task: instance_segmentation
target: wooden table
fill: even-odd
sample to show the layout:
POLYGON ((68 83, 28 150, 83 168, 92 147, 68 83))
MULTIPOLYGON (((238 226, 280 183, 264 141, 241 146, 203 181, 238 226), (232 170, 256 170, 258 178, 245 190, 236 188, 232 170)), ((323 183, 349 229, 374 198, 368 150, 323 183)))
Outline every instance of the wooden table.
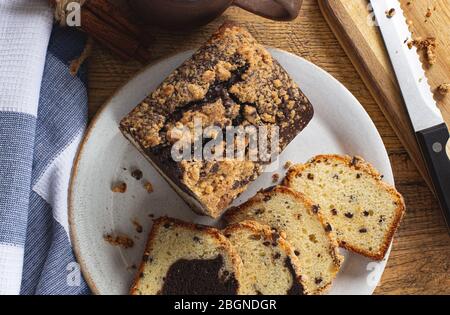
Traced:
MULTIPOLYGON (((289 23, 276 23, 254 16, 236 8, 231 8, 217 21, 201 29, 188 33, 179 33, 157 30, 149 30, 154 34, 153 53, 156 60, 177 52, 198 47, 226 18, 244 24, 258 40, 265 45, 277 47, 301 56, 323 68, 344 84, 362 104, 373 120, 381 135, 387 148, 392 165, 398 190, 404 195, 407 206, 407 214, 395 237, 393 249, 380 284, 376 290, 376 294, 450 294, 450 238, 436 200, 417 171, 406 152, 335 38, 322 16, 315 0, 305 0, 300 16, 296 21, 289 23)), ((91 118, 101 105, 142 66, 134 62, 122 62, 100 47, 95 47, 89 66, 89 109, 91 118)))

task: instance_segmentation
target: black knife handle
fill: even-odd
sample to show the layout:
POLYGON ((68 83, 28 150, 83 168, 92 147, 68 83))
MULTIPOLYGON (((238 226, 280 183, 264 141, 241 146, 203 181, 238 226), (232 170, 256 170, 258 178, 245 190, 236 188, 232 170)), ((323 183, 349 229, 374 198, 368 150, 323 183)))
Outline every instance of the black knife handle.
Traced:
POLYGON ((446 145, 449 139, 449 132, 445 123, 416 133, 417 138, 430 175, 431 176, 437 197, 449 230, 450 232, 450 160, 446 152, 446 145))

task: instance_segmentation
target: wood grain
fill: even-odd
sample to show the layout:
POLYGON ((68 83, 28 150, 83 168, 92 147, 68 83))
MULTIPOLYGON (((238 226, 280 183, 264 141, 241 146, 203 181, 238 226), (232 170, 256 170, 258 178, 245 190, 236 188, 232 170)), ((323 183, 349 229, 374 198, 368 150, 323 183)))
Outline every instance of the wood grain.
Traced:
MULTIPOLYGON (((413 132, 403 100, 380 33, 373 20, 374 16, 369 10, 368 1, 364 0, 341 1, 337 0, 319 0, 319 5, 328 23, 374 98, 377 102, 387 119, 430 187, 432 187, 432 182, 427 172, 425 164, 420 156, 420 151, 413 132)), ((427 67, 427 73, 431 85, 435 87, 446 81, 447 77, 442 75, 442 70, 448 67, 442 62, 449 58, 441 48, 446 45, 446 40, 450 43, 450 39, 445 35, 440 37, 437 53, 438 63, 432 67, 427 67)), ((449 21, 445 19, 445 10, 438 10, 436 5, 436 11, 432 12, 435 23, 427 23, 428 34, 441 31, 444 23, 447 27, 449 21), (432 26, 437 28, 431 30, 432 26)), ((408 5, 403 0, 403 6, 408 8, 407 15, 413 17, 412 27, 423 20, 425 9, 414 2, 408 5)), ((450 123, 450 118, 447 114, 450 108, 450 104, 446 104, 450 97, 445 98, 437 96, 446 119, 450 123)), ((427 34, 423 30, 421 34, 427 34)))
MULTIPOLYGON (((343 1, 335 0, 319 0, 319 5, 334 33, 369 89, 409 154, 430 187, 432 187, 431 181, 428 176, 425 165, 420 157, 420 152, 408 120, 407 113, 380 33, 373 20, 373 16, 370 11, 367 0, 347 0, 343 1)), ((414 1, 407 5, 406 0, 402 0, 402 6, 405 10, 405 14, 410 23, 414 38, 435 36, 443 31, 443 26, 448 27, 450 8, 443 4, 432 4, 425 1, 414 1), (432 16, 427 19, 433 18, 433 23, 424 23, 425 13, 429 7, 433 10, 432 16)), ((437 36, 438 42, 438 63, 431 67, 425 67, 430 84, 434 88, 448 79, 450 62, 448 62, 448 56, 442 48, 448 47, 450 40, 448 31, 444 34, 437 36), (447 69, 448 74, 442 75, 443 69, 447 69)), ((448 114, 450 106, 447 101, 449 98, 439 98, 439 104, 447 122, 450 122, 448 114)))
MULTIPOLYGON (((430 37, 436 38, 437 45, 436 52, 438 57, 435 65, 429 66, 423 55, 421 56, 432 91, 436 91, 437 87, 443 83, 450 83, 450 56, 448 52, 450 51, 450 1, 446 0, 430 1, 419 1, 401 0, 401 6, 410 25, 410 29, 414 39, 422 38, 423 39, 430 37), (431 13, 431 16, 427 17, 428 9, 431 13)), ((435 93, 435 99, 439 106, 448 125, 450 125, 450 96, 442 97, 439 93, 435 93)))
MULTIPOLYGON (((179 33, 153 29, 148 29, 153 38, 151 52, 155 60, 177 52, 198 47, 226 18, 245 25, 261 43, 283 49, 303 57, 323 68, 344 84, 358 99, 372 118, 382 137, 389 154, 398 188, 404 194, 407 204, 407 215, 396 236, 392 253, 380 285, 376 290, 376 294, 416 293, 420 294, 435 293, 450 294, 450 240, 436 201, 409 156, 350 61, 326 23, 315 0, 305 0, 299 19, 289 23, 272 22, 235 8, 228 9, 221 18, 207 26, 190 33, 179 33)), ((134 74, 143 67, 135 62, 124 62, 116 58, 101 47, 96 46, 90 61, 89 90, 90 118, 110 96, 134 74)))

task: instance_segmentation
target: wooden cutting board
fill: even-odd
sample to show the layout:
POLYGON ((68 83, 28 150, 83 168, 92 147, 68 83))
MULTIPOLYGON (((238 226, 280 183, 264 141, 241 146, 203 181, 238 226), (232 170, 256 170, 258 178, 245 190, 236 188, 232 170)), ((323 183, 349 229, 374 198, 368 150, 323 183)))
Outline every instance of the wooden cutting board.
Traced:
MULTIPOLYGON (((419 150, 390 62, 380 33, 374 21, 374 17, 368 0, 319 0, 319 5, 324 16, 332 30, 349 57, 402 143, 430 187, 432 186, 419 150)), ((438 43, 437 52, 437 64, 428 67, 426 60, 422 58, 427 77, 433 92, 443 83, 450 83, 450 0, 401 0, 402 7, 409 23, 414 39, 431 37, 435 37, 438 43), (429 8, 432 16, 426 17, 429 8)), ((450 125, 450 95, 443 97, 435 92, 435 98, 449 127, 450 125)), ((446 148, 449 152, 450 142, 446 148)))

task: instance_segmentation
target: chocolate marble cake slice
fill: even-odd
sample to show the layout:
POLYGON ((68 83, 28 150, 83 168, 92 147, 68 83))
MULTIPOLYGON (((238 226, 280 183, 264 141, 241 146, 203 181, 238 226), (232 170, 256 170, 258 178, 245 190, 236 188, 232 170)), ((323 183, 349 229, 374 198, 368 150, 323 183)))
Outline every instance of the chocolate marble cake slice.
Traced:
POLYGON ((191 206, 197 212, 217 218, 223 211, 261 172, 264 165, 270 162, 264 159, 249 159, 250 146, 247 141, 243 141, 245 159, 209 159, 193 157, 178 159, 172 155, 180 150, 174 145, 189 144, 189 151, 195 151, 197 142, 202 150, 209 141, 216 141, 219 151, 226 146, 224 134, 232 127, 266 127, 269 134, 279 133, 279 144, 277 151, 281 152, 309 122, 313 115, 313 109, 309 101, 277 61, 273 59, 269 52, 253 38, 247 30, 236 25, 226 24, 205 44, 166 79, 131 112, 120 123, 120 128, 123 133, 147 158, 159 171, 170 184, 191 206), (199 136, 195 131, 198 124, 205 132, 199 136), (207 132, 209 127, 215 128, 207 132))
POLYGON ((222 295, 234 295, 239 293, 239 279, 242 263, 237 253, 228 240, 217 230, 213 228, 187 223, 174 219, 163 217, 154 221, 142 262, 133 285, 130 291, 132 295, 222 295))
POLYGON ((304 195, 282 186, 275 186, 259 192, 252 198, 238 207, 228 210, 224 216, 226 222, 232 224, 247 220, 252 220, 269 226, 285 237, 286 241, 292 245, 299 262, 299 271, 302 276, 302 283, 305 290, 312 294, 322 294, 328 289, 340 268, 343 258, 339 253, 335 236, 330 226, 323 218, 318 208, 304 195))
POLYGON ((278 233, 267 226, 254 221, 249 220, 233 224, 226 228, 223 233, 230 241, 237 251, 243 263, 240 279, 240 287, 239 294, 244 295, 301 295, 308 294, 303 283, 302 278, 300 264, 299 260, 294 252, 294 248, 278 233))

